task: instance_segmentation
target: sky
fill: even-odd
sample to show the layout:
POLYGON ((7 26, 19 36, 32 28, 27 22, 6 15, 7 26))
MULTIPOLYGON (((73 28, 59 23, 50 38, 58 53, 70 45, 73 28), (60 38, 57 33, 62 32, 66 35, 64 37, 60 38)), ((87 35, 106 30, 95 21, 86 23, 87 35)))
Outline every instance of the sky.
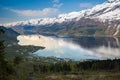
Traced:
POLYGON ((78 11, 91 8, 96 5, 99 4, 100 4, 106 1, 107 0, 0 0, 0 24, 12 22, 27 20, 31 19, 35 19, 49 17, 55 17, 59 15, 59 14, 70 13, 68 12, 78 11))

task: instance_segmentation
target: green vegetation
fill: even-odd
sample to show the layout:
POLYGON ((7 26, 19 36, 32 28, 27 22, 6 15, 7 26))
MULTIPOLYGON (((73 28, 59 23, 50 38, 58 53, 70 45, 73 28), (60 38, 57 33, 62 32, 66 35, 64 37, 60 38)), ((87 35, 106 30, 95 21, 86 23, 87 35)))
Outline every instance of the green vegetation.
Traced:
POLYGON ((6 51, 5 57, 9 60, 15 59, 13 58, 18 55, 19 55, 23 57, 28 57, 32 55, 32 53, 33 53, 38 50, 40 49, 44 49, 44 47, 34 46, 25 46, 15 45, 11 45, 13 46, 5 47, 5 53, 6 51))
MULTIPOLYGON (((7 61, 7 65, 9 68, 9 72, 5 72, 10 74, 8 74, 9 79, 7 80, 67 80, 74 80, 72 79, 79 80, 97 80, 95 79, 102 80, 119 80, 120 76, 120 59, 110 60, 104 60, 86 61, 82 62, 78 61, 79 62, 74 61, 70 61, 72 60, 66 62, 65 60, 57 60, 52 62, 47 60, 47 58, 43 61, 39 60, 42 58, 37 58, 27 59, 23 58, 20 56, 16 56, 13 61, 7 61)), ((55 59, 53 58, 49 58, 49 60, 55 59)), ((0 79, 3 80, 5 79, 0 79)))
MULTIPOLYGON (((0 80, 8 80, 9 70, 9 65, 8 65, 6 60, 5 59, 4 54, 5 56, 4 47, 5 49, 3 42, 5 41, 0 41, 0 80)), ((0 30, 0 34, 4 33, 4 32, 1 28, 0 30)))

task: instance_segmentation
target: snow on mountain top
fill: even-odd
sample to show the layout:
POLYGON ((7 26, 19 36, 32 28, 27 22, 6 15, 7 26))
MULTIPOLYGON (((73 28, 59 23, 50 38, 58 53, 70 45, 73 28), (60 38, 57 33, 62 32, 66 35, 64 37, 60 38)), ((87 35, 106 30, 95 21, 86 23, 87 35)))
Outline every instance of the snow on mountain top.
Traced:
POLYGON ((74 19, 79 20, 84 17, 84 18, 88 18, 97 19, 101 21, 105 21, 106 20, 111 21, 116 20, 120 20, 120 0, 108 0, 108 2, 105 2, 102 4, 97 5, 91 9, 84 10, 77 12, 73 12, 66 14, 62 14, 58 15, 58 17, 51 18, 47 18, 33 19, 26 21, 22 21, 10 23, 4 24, 2 25, 7 27, 12 26, 27 25, 46 25, 50 24, 59 23, 71 21, 74 19))
POLYGON ((75 18, 79 16, 81 16, 80 12, 73 12, 66 14, 61 14, 57 16, 59 17, 51 18, 43 18, 37 19, 33 19, 26 21, 20 21, 11 23, 3 24, 3 26, 9 27, 13 26, 22 25, 44 25, 57 23, 61 23, 65 21, 70 21, 75 18))
POLYGON ((106 3, 106 2, 102 4, 98 5, 97 5, 91 9, 90 8, 87 12, 89 13, 87 13, 90 17, 91 18, 97 18, 103 20, 109 20, 110 21, 115 20, 119 20, 120 18, 120 1, 116 3, 106 3))
POLYGON ((116 2, 120 1, 120 0, 108 0, 108 2, 116 2))

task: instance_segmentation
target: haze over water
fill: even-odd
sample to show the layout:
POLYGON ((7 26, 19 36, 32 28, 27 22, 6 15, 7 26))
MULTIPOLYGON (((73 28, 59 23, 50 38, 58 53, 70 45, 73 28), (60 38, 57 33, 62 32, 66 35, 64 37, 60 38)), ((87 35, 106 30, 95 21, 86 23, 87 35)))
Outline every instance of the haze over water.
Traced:
POLYGON ((120 38, 112 38, 108 37, 110 38, 104 37, 88 37, 72 38, 62 38, 50 37, 39 35, 21 35, 16 38, 19 40, 18 44, 21 45, 28 45, 41 46, 45 47, 45 49, 36 51, 35 53, 32 53, 38 56, 48 57, 52 57, 52 56, 60 58, 69 58, 74 60, 78 60, 95 59, 109 59, 120 58, 120 38))

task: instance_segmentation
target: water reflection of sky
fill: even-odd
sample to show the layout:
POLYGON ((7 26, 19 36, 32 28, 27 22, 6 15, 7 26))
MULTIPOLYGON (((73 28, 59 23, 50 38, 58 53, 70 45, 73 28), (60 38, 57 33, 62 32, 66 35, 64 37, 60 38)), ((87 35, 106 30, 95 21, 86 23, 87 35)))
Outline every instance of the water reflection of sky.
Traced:
POLYGON ((86 48, 82 48, 79 44, 73 43, 73 42, 69 40, 70 41, 65 40, 65 41, 62 39, 55 38, 35 35, 25 36, 26 35, 21 35, 19 36, 18 37, 19 43, 17 44, 24 45, 29 45, 40 46, 47 47, 43 50, 39 50, 34 53, 35 54, 39 56, 41 56, 48 57, 53 56, 61 58, 68 58, 76 60, 87 59, 102 59, 113 58, 120 57, 120 53, 119 55, 120 49, 118 48, 114 48, 113 50, 113 48, 101 46, 97 48, 98 47, 90 49, 86 48))

